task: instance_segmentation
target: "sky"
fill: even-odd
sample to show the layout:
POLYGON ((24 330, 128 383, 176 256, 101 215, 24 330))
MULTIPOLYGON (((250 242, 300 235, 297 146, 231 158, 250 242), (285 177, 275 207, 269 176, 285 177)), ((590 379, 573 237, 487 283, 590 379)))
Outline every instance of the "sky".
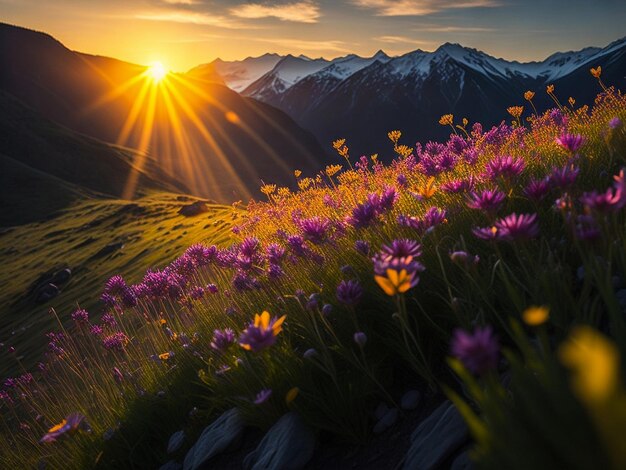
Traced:
POLYGON ((112 57, 144 65, 159 61, 170 70, 181 72, 219 57, 225 60, 235 60, 270 52, 331 58, 353 53, 368 56, 381 49, 392 56, 418 49, 432 51, 445 42, 455 42, 481 50, 497 57, 520 61, 541 60, 554 52, 576 50, 588 46, 603 46, 626 35, 626 0, 274 0, 0 0, 0 21, 49 33, 72 50, 112 57))

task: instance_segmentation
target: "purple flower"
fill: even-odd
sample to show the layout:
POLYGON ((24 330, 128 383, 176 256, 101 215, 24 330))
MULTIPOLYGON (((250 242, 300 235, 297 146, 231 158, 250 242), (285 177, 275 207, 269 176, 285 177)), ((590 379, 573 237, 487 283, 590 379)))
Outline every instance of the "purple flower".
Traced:
POLYGON ((498 229, 494 225, 490 227, 483 227, 481 228, 477 227, 472 229, 472 233, 477 237, 484 240, 495 240, 498 236, 498 229))
POLYGON ((510 179, 520 175, 523 171, 525 167, 524 161, 520 158, 515 158, 511 156, 498 156, 491 160, 486 167, 486 174, 490 179, 494 180, 500 177, 510 179))
POLYGON ((105 284, 104 293, 109 294, 114 296, 119 294, 127 287, 126 283, 122 277, 118 275, 115 275, 108 280, 105 284))
POLYGON ((287 315, 277 318, 271 318, 269 312, 265 311, 260 315, 256 314, 254 322, 249 324, 240 336, 239 343, 244 349, 258 352, 275 344, 277 335, 282 331, 282 324, 287 315))
POLYGON ((205 289, 199 286, 195 286, 190 290, 189 295, 193 300, 198 300, 202 299, 205 293, 205 289))
POLYGON ((497 189, 489 189, 478 192, 471 192, 468 197, 467 206, 473 209, 481 210, 487 212, 496 212, 501 206, 505 198, 505 194, 501 191, 497 189))
POLYGON ((519 214, 513 213, 497 221, 495 225, 497 229, 497 237, 500 239, 507 240, 526 239, 533 238, 539 235, 539 229, 536 214, 519 214))
POLYGON ((206 286, 206 290, 212 294, 216 294, 218 291, 218 289, 216 285, 214 284, 209 284, 206 286))
POLYGON ((124 348, 128 342, 128 337, 122 332, 117 332, 104 338, 102 342, 105 349, 109 350, 113 350, 121 352, 125 349, 124 348))
POLYGON ((362 240, 357 240, 355 243, 355 250, 359 253, 366 256, 368 255, 370 250, 370 246, 369 242, 362 240))
POLYGON ((410 227, 419 232, 428 232, 437 225, 447 222, 446 216, 446 212, 444 209, 440 209, 436 207, 432 207, 420 218, 413 216, 399 215, 397 220, 400 225, 410 227))
POLYGON ((41 443, 55 442, 59 438, 66 434, 75 432, 79 430, 84 430, 88 432, 91 430, 88 424, 87 424, 85 416, 79 413, 73 413, 69 415, 58 424, 49 429, 47 433, 40 439, 41 443))
POLYGON ((90 329, 90 334, 95 335, 93 336, 98 336, 103 334, 103 329, 101 326, 97 325, 92 325, 90 329))
POLYGON ((581 240, 588 241, 593 241, 599 239, 601 236, 601 231, 594 217, 590 215, 578 215, 576 218, 575 231, 576 237, 581 240))
POLYGON ((550 189, 550 180, 547 178, 543 178, 538 180, 533 178, 528 184, 524 190, 524 193, 527 197, 536 201, 540 201, 547 193, 550 189))
POLYGON ((421 245, 418 241, 409 239, 394 239, 390 245, 382 245, 381 252, 388 256, 396 258, 409 257, 419 257, 422 253, 422 249, 421 245))
POLYGON ((580 171, 578 167, 570 163, 561 168, 553 168, 551 173, 548 178, 551 185, 556 188, 566 188, 570 186, 575 182, 578 175, 580 171))
POLYGON ((440 187, 441 191, 448 193, 454 193, 467 192, 472 190, 475 185, 475 181, 473 176, 468 177, 470 178, 457 180, 452 180, 442 184, 440 187))
POLYGON ((364 347, 367 341, 367 337, 365 333, 363 332, 358 332, 354 333, 353 338, 356 344, 360 347, 364 347))
POLYGON ((333 308, 331 304, 325 304, 322 308, 322 313, 325 317, 329 316, 332 312, 333 308))
POLYGON ((336 293, 337 299, 342 303, 348 306, 354 306, 358 304, 361 299, 363 295, 363 289, 358 281, 352 280, 344 281, 346 280, 340 282, 337 288, 336 293))
POLYGON ((117 326, 117 322, 115 318, 112 314, 108 313, 106 313, 102 315, 101 320, 102 324, 112 328, 116 326, 117 326))
POLYGON ((331 224, 328 219, 315 216, 315 217, 300 220, 298 225, 303 232, 304 238, 316 244, 322 244, 327 238, 328 230, 331 224))
POLYGON ((478 326, 472 333, 459 329, 455 329, 451 344, 451 354, 460 360, 467 369, 474 374, 479 375, 483 375, 490 370, 496 369, 499 355, 499 345, 491 327, 487 326, 482 328, 478 326))
POLYGON ((378 214, 377 207, 372 204, 368 201, 358 204, 353 209, 351 215, 347 217, 346 221, 355 228, 365 228, 372 224, 376 219, 378 214))
POLYGON ((622 126, 622 122, 620 118, 618 117, 614 117, 609 121, 608 125, 610 129, 616 129, 622 126))
POLYGON ((403 174, 399 174, 396 178, 396 180, 399 186, 404 187, 407 185, 408 181, 405 175, 403 174))
POLYGON ((458 265, 463 266, 467 269, 476 265, 479 263, 480 259, 478 255, 472 255, 467 252, 463 251, 457 251, 450 253, 450 258, 452 262, 458 265))
POLYGON ((574 135, 572 134, 564 134, 554 140, 558 144, 571 153, 576 153, 585 142, 586 138, 579 134, 574 135))
POLYGON ((256 396, 253 402, 255 405, 259 405, 265 402, 269 399, 272 394, 272 390, 270 389, 262 389, 256 396))
POLYGON ((88 323, 88 321, 89 315, 87 311, 83 309, 76 309, 71 315, 72 320, 73 320, 77 323, 88 323))
POLYGON ((317 356, 318 354, 318 353, 314 348, 310 348, 305 351, 303 355, 303 358, 307 359, 311 359, 317 356))
POLYGON ((229 348, 236 340, 235 334, 232 329, 228 328, 223 329, 225 330, 214 330, 214 334, 210 345, 212 349, 222 352, 229 348))

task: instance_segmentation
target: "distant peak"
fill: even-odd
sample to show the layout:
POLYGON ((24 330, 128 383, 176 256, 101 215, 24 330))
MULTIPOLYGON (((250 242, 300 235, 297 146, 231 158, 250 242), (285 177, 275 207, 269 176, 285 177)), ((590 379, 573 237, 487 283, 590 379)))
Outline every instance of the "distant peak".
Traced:
POLYGON ((389 58, 389 56, 381 49, 380 49, 371 57, 375 59, 382 58, 389 58))

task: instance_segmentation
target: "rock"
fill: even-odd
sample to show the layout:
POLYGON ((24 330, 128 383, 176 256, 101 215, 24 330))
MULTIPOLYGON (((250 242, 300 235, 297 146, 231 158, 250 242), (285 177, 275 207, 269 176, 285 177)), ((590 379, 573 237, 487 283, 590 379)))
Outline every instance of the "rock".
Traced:
POLYGON ((418 469, 423 470, 436 468, 449 456, 465 442, 468 436, 468 429, 462 417, 456 408, 450 401, 446 401, 418 426, 411 436, 411 445, 405 459, 404 469, 409 470, 418 469))
POLYGON ((55 297, 60 294, 60 290, 55 284, 49 283, 42 287, 38 290, 35 299, 37 303, 43 303, 47 302, 55 297))
POLYGON ((378 421, 382 419, 389 410, 389 408, 385 402, 380 402, 376 409, 374 411, 374 418, 378 421))
POLYGON ((159 468, 159 470, 180 470, 182 467, 182 465, 174 460, 170 460, 159 468))
POLYGON ((94 259, 101 258, 121 249, 125 246, 123 242, 114 242, 108 244, 101 249, 90 258, 94 259))
POLYGON ((210 459, 216 455, 224 451, 232 448, 239 442, 244 430, 244 422, 236 408, 234 408, 225 412, 215 421, 204 430, 199 438, 194 445, 188 452, 184 459, 183 470, 194 470, 199 468, 210 459))
POLYGON ((386 414, 382 417, 374 427, 373 431, 375 434, 379 434, 385 431, 395 424, 398 418, 398 408, 394 408, 388 410, 386 414))
POLYGON ((471 470, 475 468, 475 465, 469 456, 469 451, 465 449, 465 451, 458 455, 454 460, 449 470, 471 470))
POLYGON ((185 434, 183 429, 172 434, 168 442, 167 449, 167 453, 172 453, 178 450, 181 446, 185 438, 185 434))
POLYGON ((254 470, 270 469, 277 470, 291 470, 303 468, 313 456, 316 443, 316 438, 314 433, 295 412, 289 412, 280 418, 267 433, 253 452, 247 455, 244 461, 244 468, 254 470))
POLYGON ((203 201, 196 201, 192 203, 181 207, 178 212, 181 215, 189 217, 190 216, 195 216, 209 211, 207 204, 203 201))
POLYGON ((417 408, 419 404, 421 396, 420 392, 416 390, 410 390, 403 395, 401 399, 401 408, 404 410, 413 410, 417 408))
POLYGON ((69 281, 72 275, 72 273, 71 269, 67 268, 66 268, 56 272, 53 276, 51 282, 52 283, 56 285, 64 284, 69 281))

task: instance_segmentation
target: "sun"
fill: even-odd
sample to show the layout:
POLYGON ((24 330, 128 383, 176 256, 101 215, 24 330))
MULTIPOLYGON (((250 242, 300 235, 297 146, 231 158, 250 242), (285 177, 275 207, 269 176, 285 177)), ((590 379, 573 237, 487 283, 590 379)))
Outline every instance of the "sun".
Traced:
POLYGON ((152 64, 149 68, 148 73, 155 82, 160 82, 168 73, 162 63, 157 61, 152 64))

